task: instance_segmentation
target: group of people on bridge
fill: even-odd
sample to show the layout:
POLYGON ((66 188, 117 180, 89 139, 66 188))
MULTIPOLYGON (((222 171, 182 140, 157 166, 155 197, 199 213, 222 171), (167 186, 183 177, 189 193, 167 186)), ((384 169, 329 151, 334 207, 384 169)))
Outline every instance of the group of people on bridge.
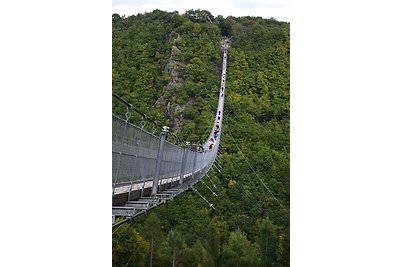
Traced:
POLYGON ((213 147, 215 142, 216 142, 219 136, 220 132, 220 125, 221 115, 221 111, 218 111, 217 121, 213 132, 213 137, 211 137, 209 141, 208 148, 210 150, 212 150, 213 147))
MULTIPOLYGON (((208 144, 208 150, 212 150, 219 136, 221 128, 221 116, 222 118, 221 110, 218 110, 217 119, 213 133, 213 136, 210 137, 208 144)), ((223 100, 224 95, 225 83, 225 76, 226 62, 226 58, 227 48, 228 47, 224 46, 223 69, 222 78, 220 93, 220 102, 222 98, 223 100)))

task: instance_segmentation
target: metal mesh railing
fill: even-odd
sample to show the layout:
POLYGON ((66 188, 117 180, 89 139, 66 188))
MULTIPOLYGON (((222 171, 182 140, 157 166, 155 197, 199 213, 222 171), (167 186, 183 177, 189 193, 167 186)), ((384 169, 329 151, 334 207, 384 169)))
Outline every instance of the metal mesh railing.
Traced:
POLYGON ((159 138, 134 125, 128 123, 114 115, 112 117, 113 122, 112 163, 113 169, 112 176, 114 184, 118 184, 152 178, 154 175, 156 162, 157 158, 159 138))
POLYGON ((183 153, 183 148, 174 145, 167 142, 166 143, 164 149, 163 157, 162 161, 160 177, 161 179, 168 178, 177 177, 179 176, 182 163, 183 153))

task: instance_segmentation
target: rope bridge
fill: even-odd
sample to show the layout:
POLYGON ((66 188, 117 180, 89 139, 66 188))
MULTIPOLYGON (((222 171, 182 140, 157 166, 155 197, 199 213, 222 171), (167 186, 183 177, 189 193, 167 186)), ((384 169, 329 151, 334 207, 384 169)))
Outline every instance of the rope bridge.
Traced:
POLYGON ((228 42, 223 43, 223 62, 218 105, 213 125, 208 138, 202 146, 188 145, 181 147, 167 141, 169 130, 165 125, 159 137, 147 131, 142 127, 129 123, 132 110, 138 113, 144 118, 159 126, 157 122, 153 121, 120 97, 113 94, 118 100, 126 106, 125 119, 113 114, 112 118, 112 190, 113 212, 113 228, 175 197, 189 189, 198 194, 213 208, 212 204, 207 201, 193 186, 205 176, 212 166, 216 158, 219 149, 222 127, 225 91, 225 85, 228 42), (115 224, 115 218, 122 216, 126 218, 115 224))

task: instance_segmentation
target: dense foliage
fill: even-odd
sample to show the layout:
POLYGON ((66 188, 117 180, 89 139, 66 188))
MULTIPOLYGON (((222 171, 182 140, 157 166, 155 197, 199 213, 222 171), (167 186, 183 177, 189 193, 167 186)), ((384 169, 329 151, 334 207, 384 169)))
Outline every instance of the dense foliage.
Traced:
POLYGON ((290 157, 289 136, 289 56, 290 52, 289 23, 257 17, 215 17, 207 11, 191 10, 182 15, 157 10, 143 15, 124 17, 113 14, 113 91, 162 124, 169 125, 174 133, 183 141, 203 143, 209 133, 217 104, 222 60, 220 42, 223 35, 232 39, 228 57, 225 110, 222 140, 222 153, 218 159, 220 166, 204 178, 204 182, 217 193, 217 198, 200 182, 196 187, 217 209, 212 211, 203 200, 192 192, 186 192, 174 200, 153 210, 130 224, 123 225, 113 233, 113 266, 289 266, 289 161, 290 157))

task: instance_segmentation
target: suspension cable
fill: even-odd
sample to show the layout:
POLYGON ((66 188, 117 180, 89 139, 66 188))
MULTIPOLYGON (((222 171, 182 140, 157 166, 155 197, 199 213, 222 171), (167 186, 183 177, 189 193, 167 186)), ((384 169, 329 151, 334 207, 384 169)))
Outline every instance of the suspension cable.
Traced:
POLYGON ((129 106, 130 109, 133 110, 142 116, 143 119, 149 121, 158 127, 161 127, 162 124, 152 119, 146 115, 146 114, 135 107, 130 103, 126 101, 122 98, 113 92, 112 95, 122 102, 126 105, 129 106))
POLYGON ((258 175, 250 164, 247 158, 247 157, 242 151, 239 147, 229 129, 226 130, 228 130, 230 134, 229 134, 238 150, 244 157, 247 164, 248 164, 252 171, 256 176, 260 182, 268 191, 271 195, 278 203, 287 214, 288 212, 287 210, 276 197, 266 184, 262 180, 258 175))
POLYGON ((201 178, 200 181, 214 196, 218 197, 218 195, 204 182, 201 178))
POLYGON ((194 190, 192 191, 196 193, 208 204, 209 208, 212 208, 213 210, 217 210, 216 209, 213 204, 209 202, 206 198, 199 193, 198 190, 193 187, 190 189, 194 190))
MULTIPOLYGON (((160 128, 161 128, 162 123, 152 119, 147 115, 146 114, 135 107, 130 103, 125 100, 124 99, 113 92, 112 95, 127 106, 127 109, 132 110, 136 112, 142 116, 142 119, 139 127, 143 129, 146 124, 146 121, 148 121, 152 123, 153 125, 153 132, 155 132, 157 127, 160 128)), ((169 135, 172 135, 175 139, 175 143, 178 144, 182 143, 182 142, 177 135, 171 132, 169 132, 169 135)))

